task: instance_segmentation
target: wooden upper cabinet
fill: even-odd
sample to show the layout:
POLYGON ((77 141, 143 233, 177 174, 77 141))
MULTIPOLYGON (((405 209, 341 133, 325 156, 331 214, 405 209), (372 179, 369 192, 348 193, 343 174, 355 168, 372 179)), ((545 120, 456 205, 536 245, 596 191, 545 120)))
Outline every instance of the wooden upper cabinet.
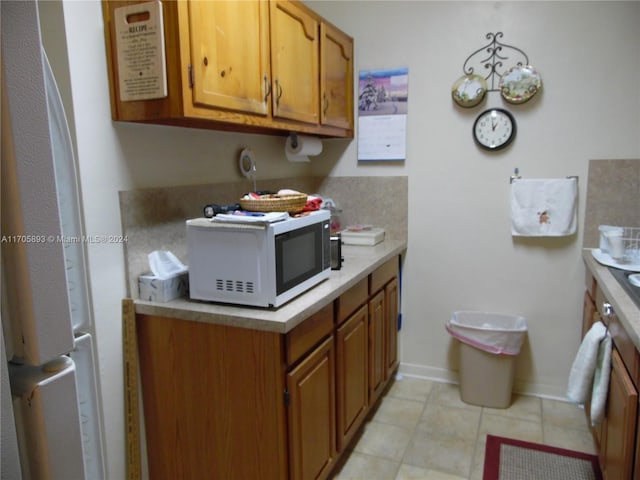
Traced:
POLYGON ((271 58, 273 82, 272 100, 273 116, 312 124, 319 124, 319 21, 302 4, 282 0, 272 0, 270 4, 271 36, 271 58))
POLYGON ((269 11, 267 3, 260 1, 245 1, 239 2, 221 1, 191 1, 189 5, 189 29, 191 48, 191 61, 193 72, 193 100, 194 104, 264 115, 268 114, 268 96, 270 85, 269 38, 269 11))
POLYGON ((353 138, 353 102, 352 40, 298 0, 267 0, 217 1, 188 0, 155 2, 136 0, 104 0, 102 4, 113 120, 128 121, 266 134, 287 135, 291 132, 328 137, 353 138), (162 29, 155 25, 156 39, 162 38, 161 47, 127 51, 118 56, 118 43, 129 34, 123 32, 124 24, 115 18, 124 11, 116 9, 138 5, 142 13, 151 6, 154 11, 161 9, 162 29), (163 89, 154 96, 131 96, 121 91, 121 76, 133 74, 126 58, 133 51, 140 64, 152 64, 166 74, 166 96, 163 89))
POLYGON ((353 39, 329 24, 322 22, 320 26, 321 35, 320 64, 321 120, 322 125, 329 125, 341 128, 353 129, 353 39))

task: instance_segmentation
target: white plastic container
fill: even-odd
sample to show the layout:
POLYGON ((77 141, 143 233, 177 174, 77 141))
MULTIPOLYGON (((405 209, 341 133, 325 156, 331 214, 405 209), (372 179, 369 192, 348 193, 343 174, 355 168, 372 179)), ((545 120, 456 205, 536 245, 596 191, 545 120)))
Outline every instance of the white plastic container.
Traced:
POLYGON ((613 232, 619 232, 619 236, 622 237, 623 228, 621 227, 609 225, 599 225, 599 232, 600 235, 599 240, 599 247, 601 252, 609 254, 609 247, 608 236, 613 232))

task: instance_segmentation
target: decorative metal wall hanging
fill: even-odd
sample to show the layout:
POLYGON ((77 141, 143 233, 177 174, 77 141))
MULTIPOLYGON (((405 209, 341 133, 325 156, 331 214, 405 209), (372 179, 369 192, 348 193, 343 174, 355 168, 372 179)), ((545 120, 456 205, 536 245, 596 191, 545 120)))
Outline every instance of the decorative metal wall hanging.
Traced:
POLYGON ((517 47, 500 42, 503 36, 502 32, 493 33, 489 32, 485 37, 489 42, 469 55, 463 65, 463 76, 456 80, 452 88, 452 98, 459 105, 463 107, 472 107, 478 105, 484 98, 487 92, 500 92, 505 100, 510 103, 523 103, 530 99, 541 89, 542 83, 540 75, 529 63, 529 59, 526 53, 517 47), (485 76, 481 74, 483 69, 487 72, 485 76))

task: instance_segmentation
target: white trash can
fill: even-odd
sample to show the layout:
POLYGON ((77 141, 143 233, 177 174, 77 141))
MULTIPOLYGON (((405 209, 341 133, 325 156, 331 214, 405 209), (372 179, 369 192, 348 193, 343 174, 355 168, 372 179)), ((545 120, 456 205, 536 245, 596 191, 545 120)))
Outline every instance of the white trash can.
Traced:
POLYGON ((453 313, 452 317, 446 325, 447 331, 460 341, 460 395, 463 402, 474 405, 495 408, 508 408, 511 404, 512 391, 515 369, 515 360, 519 352, 527 331, 527 325, 524 317, 494 313, 470 311, 458 311, 453 313))

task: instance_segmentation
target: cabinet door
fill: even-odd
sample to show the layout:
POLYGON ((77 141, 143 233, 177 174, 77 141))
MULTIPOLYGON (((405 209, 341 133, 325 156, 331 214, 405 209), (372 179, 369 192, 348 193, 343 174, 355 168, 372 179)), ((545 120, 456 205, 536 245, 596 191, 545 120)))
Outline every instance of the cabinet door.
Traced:
POLYGON ((302 4, 283 0, 272 0, 270 4, 271 42, 271 58, 273 85, 272 106, 274 117, 314 124, 319 123, 319 22, 302 4))
POLYGON ((335 367, 333 337, 332 335, 313 351, 293 370, 287 376, 287 387, 290 397, 288 416, 289 424, 290 474, 291 480, 325 479, 335 462, 336 454, 335 376, 335 367))
POLYGON ((369 300, 369 401, 372 405, 383 390, 386 370, 385 365, 384 351, 385 345, 384 339, 386 332, 384 290, 382 290, 369 300))
POLYGON ((282 364, 283 339, 280 334, 155 316, 137 315, 136 319, 149 474, 153 480, 200 479, 206 471, 208 478, 227 478, 279 480, 287 477, 286 452, 287 448, 285 408, 282 395, 285 385, 282 364))
POLYGON ((606 480, 615 480, 631 478, 634 455, 635 430, 637 418, 638 397, 635 388, 616 349, 613 348, 611 362, 612 367, 606 411, 604 442, 604 448, 601 454, 601 461, 603 468, 603 473, 606 480))
POLYGON ((321 95, 321 124, 329 125, 347 129, 353 128, 353 40, 349 37, 335 28, 323 22, 320 26, 321 32, 321 77, 320 91, 321 95))
POLYGON ((365 416, 368 404, 368 306, 364 305, 337 330, 337 396, 338 434, 338 451, 342 451, 358 428, 365 416))
POLYGON ((398 341, 399 285, 397 278, 388 283, 385 289, 386 319, 385 358, 387 371, 385 377, 388 379, 398 365, 398 341))
MULTIPOLYGON (((582 339, 588 331, 593 325, 596 322, 600 320, 600 318, 595 306, 588 292, 585 292, 584 297, 583 309, 582 332, 582 339)), ((598 451, 602 451, 603 435, 605 421, 594 427, 591 427, 592 432, 598 451)), ((588 398, 584 409, 590 424, 590 411, 591 399, 588 398)))
POLYGON ((636 426, 636 441, 635 454, 634 467, 633 480, 640 480, 640 404, 636 407, 638 408, 637 413, 638 411, 636 426))
POLYGON ((193 90, 194 104, 264 115, 268 115, 269 69, 269 13, 267 3, 262 1, 244 1, 240 2, 220 1, 209 2, 203 1, 190 1, 189 6, 189 27, 194 85, 193 90))

